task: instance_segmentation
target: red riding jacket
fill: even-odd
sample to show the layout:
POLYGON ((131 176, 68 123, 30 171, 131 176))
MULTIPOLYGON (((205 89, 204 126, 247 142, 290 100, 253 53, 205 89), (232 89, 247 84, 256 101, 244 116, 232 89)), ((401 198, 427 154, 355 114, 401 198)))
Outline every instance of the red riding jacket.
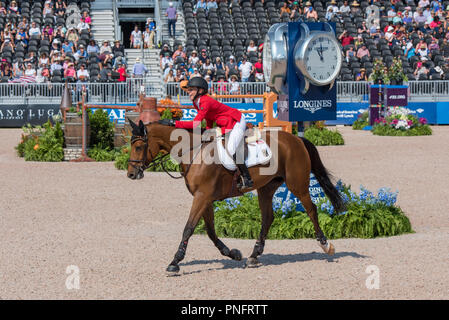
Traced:
POLYGON ((205 119, 206 121, 206 128, 208 129, 212 128, 213 122, 215 121, 217 125, 222 129, 223 133, 225 133, 233 129, 234 125, 241 120, 241 112, 238 110, 221 103, 206 95, 202 95, 199 100, 199 108, 194 101, 193 105, 198 112, 197 116, 195 117, 193 121, 176 121, 175 125, 177 129, 178 128, 191 129, 200 125, 202 120, 205 119))

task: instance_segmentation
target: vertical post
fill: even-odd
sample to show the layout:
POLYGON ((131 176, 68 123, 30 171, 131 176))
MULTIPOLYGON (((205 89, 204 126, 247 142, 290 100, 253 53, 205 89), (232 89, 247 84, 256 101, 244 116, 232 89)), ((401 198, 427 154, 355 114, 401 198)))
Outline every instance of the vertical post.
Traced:
POLYGON ((85 91, 83 91, 82 94, 82 157, 86 157, 87 156, 86 152, 87 132, 87 118, 86 120, 87 115, 85 101, 85 91))

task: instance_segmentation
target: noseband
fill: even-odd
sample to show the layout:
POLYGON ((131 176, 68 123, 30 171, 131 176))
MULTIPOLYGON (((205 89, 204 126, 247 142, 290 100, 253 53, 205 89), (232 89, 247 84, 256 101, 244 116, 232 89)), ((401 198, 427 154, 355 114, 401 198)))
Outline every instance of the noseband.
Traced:
MULTIPOLYGON (((139 171, 139 173, 143 173, 149 166, 144 164, 147 162, 147 154, 149 150, 150 154, 152 152, 151 151, 148 147, 148 138, 147 133, 145 128, 144 134, 145 132, 144 136, 132 136, 131 141, 131 147, 135 142, 140 141, 144 142, 144 156, 142 160, 139 160, 129 159, 128 162, 131 166, 139 171), (142 164, 139 166, 135 164, 140 164, 138 163, 142 164)), ((151 154, 151 155, 152 159, 154 159, 153 155, 151 154)))

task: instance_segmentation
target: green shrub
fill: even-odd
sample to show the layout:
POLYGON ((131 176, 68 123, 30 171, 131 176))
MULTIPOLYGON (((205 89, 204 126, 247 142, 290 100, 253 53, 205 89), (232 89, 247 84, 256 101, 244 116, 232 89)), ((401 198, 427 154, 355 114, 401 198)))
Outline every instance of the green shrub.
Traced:
POLYGON ((109 119, 108 113, 101 109, 97 109, 95 112, 90 114, 89 116, 91 132, 90 146, 102 149, 108 150, 112 150, 114 147, 114 128, 113 124, 109 119))
POLYGON ((317 146, 340 145, 344 145, 344 140, 341 134, 338 130, 330 130, 325 127, 321 127, 314 125, 304 131, 304 137, 310 141, 317 146))
POLYGON ((49 121, 41 127, 40 126, 36 127, 28 126, 23 128, 25 135, 22 135, 22 140, 16 148, 18 155, 22 157, 27 161, 42 161, 53 162, 62 161, 64 157, 63 148, 64 137, 61 125, 58 121, 54 126, 49 121))
MULTIPOLYGON (((409 220, 399 207, 395 206, 397 193, 392 193, 386 188, 380 189, 378 195, 374 196, 371 192, 363 188, 359 196, 354 193, 345 185, 341 190, 342 196, 345 200, 347 208, 346 212, 339 214, 333 213, 333 208, 327 199, 323 199, 317 204, 319 225, 326 236, 330 239, 358 237, 356 238, 371 238, 396 235, 413 232, 409 220)), ((261 216, 257 197, 249 193, 244 196, 214 203, 215 217, 215 229, 219 237, 226 237, 250 239, 257 239, 259 235, 261 226, 261 216)), ((274 205, 274 220, 268 235, 268 239, 285 239, 316 238, 312 222, 306 213, 296 211, 294 203, 284 203, 281 207, 274 205)), ((202 234, 206 232, 203 219, 194 232, 202 234)))
POLYGON ((356 121, 352 124, 352 129, 355 130, 361 130, 367 126, 369 126, 369 122, 368 121, 369 115, 368 111, 366 111, 359 115, 359 116, 356 121))
POLYGON ((116 158, 119 152, 113 149, 112 150, 108 149, 103 149, 96 146, 88 150, 88 156, 92 159, 98 162, 102 162, 115 161, 116 158))

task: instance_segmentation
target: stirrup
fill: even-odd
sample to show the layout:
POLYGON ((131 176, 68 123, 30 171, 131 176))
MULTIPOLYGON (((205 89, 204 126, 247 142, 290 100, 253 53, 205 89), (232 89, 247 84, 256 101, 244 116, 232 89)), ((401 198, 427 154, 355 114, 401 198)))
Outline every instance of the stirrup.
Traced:
POLYGON ((237 184, 237 188, 241 190, 253 187, 254 183, 250 177, 244 177, 243 174, 240 174, 239 181, 237 184))

